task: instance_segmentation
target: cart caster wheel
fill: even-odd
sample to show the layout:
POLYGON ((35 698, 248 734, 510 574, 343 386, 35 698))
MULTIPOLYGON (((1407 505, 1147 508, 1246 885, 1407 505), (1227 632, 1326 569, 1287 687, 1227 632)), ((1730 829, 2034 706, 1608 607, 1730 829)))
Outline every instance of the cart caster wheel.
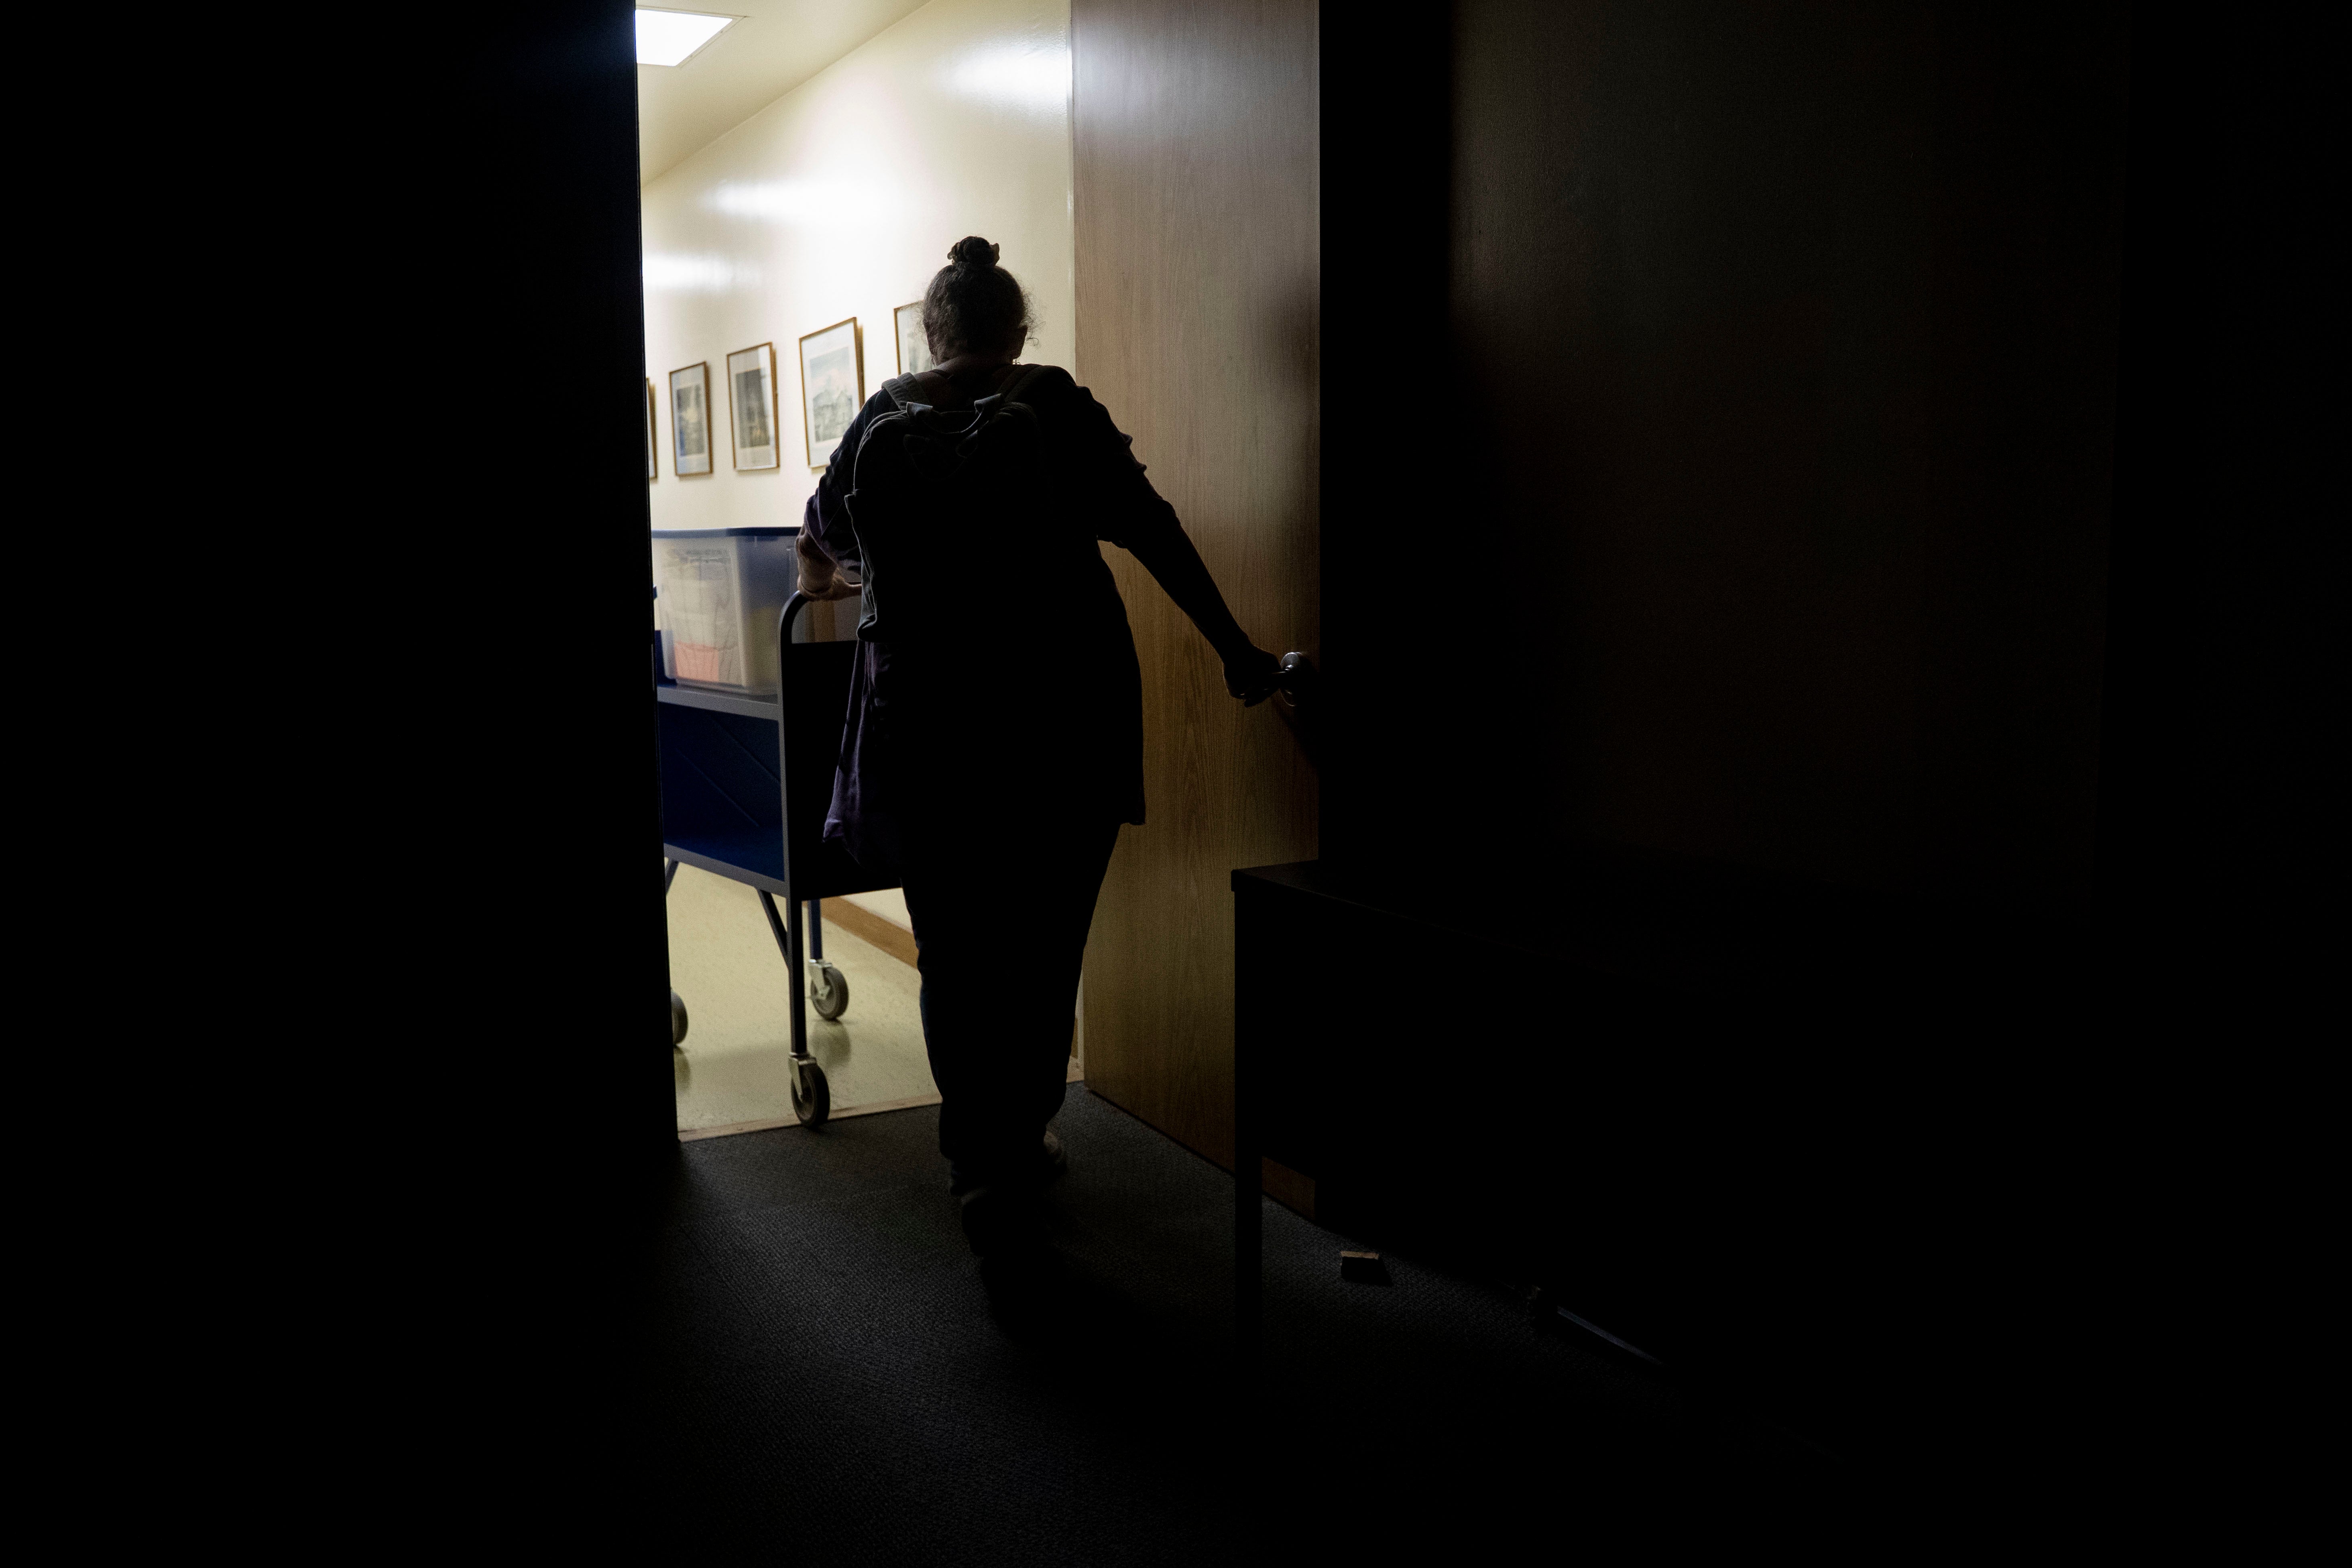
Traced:
POLYGON ((802 1123, 814 1127, 824 1125, 830 1117, 829 1086, 822 1068, 812 1059, 796 1064, 792 1085, 792 1104, 796 1116, 802 1123))
POLYGON ((849 986, 845 976, 830 961, 818 960, 808 963, 810 1003, 820 1016, 829 1021, 840 1018, 845 1011, 849 1001, 849 986))
POLYGON ((672 1026, 674 1048, 680 1047, 688 1033, 689 1017, 682 997, 673 989, 670 993, 670 1015, 672 1026))

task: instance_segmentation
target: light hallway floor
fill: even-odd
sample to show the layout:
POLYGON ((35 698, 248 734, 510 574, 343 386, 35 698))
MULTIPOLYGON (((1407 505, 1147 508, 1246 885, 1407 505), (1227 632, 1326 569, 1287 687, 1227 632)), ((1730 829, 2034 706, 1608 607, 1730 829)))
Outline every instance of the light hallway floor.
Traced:
MULTIPOLYGON (((690 1026, 682 1048, 673 1052, 679 1131, 683 1132, 793 1120, 789 1085, 790 977, 752 888, 681 864, 667 897, 671 984, 686 1003, 690 1026)), ((808 1010, 810 1051, 826 1075, 835 1112, 937 1094, 925 1052, 918 1006, 919 975, 908 964, 827 921, 823 933, 824 953, 849 981, 850 1004, 841 1021, 828 1022, 808 1010)), ((860 903, 887 907, 891 901, 877 898, 860 903)))

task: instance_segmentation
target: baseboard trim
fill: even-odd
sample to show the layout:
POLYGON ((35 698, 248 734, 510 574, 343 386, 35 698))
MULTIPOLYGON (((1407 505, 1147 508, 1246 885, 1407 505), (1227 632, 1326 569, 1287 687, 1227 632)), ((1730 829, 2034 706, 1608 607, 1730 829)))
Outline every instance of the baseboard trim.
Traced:
POLYGON ((918 952, 912 932, 842 898, 822 900, 822 919, 911 967, 917 967, 918 952))
MULTIPOLYGON (((681 1142, 786 1128, 803 1127, 797 1118, 787 1118, 761 1120, 678 1131, 677 1138, 681 1142)), ((900 1100, 838 1109, 832 1112, 830 1120, 838 1121, 862 1116, 935 1105, 940 1102, 941 1096, 935 1092, 900 1100)))
MULTIPOLYGON (((682 1130, 677 1135, 680 1142, 804 1125, 794 1117, 745 1121, 700 1129, 682 1130)), ((893 1100, 841 1109, 833 1111, 831 1120, 839 1120, 940 1104, 941 1094, 935 1092, 893 1100)), ((1076 1058, 1071 1058, 1066 1082, 1082 1083, 1081 1069, 1076 1058)), ((1307 1184, 1310 1212, 1312 1187, 1311 1180, 1307 1184)))
POLYGON ((1268 1159, 1262 1159, 1261 1191, 1267 1197, 1311 1222, 1316 1218, 1316 1183, 1314 1179, 1268 1159))

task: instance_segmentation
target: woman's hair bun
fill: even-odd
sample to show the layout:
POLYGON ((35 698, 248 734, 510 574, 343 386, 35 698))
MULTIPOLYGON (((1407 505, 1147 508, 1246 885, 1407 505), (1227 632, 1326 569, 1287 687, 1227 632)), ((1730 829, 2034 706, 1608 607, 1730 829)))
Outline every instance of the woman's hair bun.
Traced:
POLYGON ((988 268, 995 265, 1001 254, 1001 247, 979 237, 967 237, 951 247, 949 255, 951 264, 971 268, 988 268))
POLYGON ((936 272, 925 292, 922 311, 922 328, 938 359, 948 360, 972 351, 993 354, 1008 342, 1016 350, 1028 340, 1034 326, 1028 299, 1015 278, 998 264, 1000 247, 978 237, 967 237, 950 247, 950 265, 936 272))

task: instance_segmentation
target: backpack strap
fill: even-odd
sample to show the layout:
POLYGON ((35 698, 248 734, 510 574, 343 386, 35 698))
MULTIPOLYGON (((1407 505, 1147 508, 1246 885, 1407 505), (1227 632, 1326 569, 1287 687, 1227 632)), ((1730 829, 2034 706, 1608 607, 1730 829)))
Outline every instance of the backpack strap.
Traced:
MULTIPOLYGON (((920 373, 894 377, 883 383, 882 389, 903 413, 915 405, 929 406, 920 396, 920 373)), ((1027 365, 1021 368, 999 394, 990 395, 1003 405, 1021 401, 1021 395, 1031 383, 1051 367, 1041 365, 1027 365)))
POLYGON ((923 401, 919 395, 920 389, 919 375, 910 374, 891 378, 883 384, 883 389, 900 411, 904 412, 923 401))
POLYGON ((1006 385, 1000 395, 1007 405, 1023 401, 1022 395, 1028 385, 1051 367, 1033 364, 1024 367, 1006 385))

